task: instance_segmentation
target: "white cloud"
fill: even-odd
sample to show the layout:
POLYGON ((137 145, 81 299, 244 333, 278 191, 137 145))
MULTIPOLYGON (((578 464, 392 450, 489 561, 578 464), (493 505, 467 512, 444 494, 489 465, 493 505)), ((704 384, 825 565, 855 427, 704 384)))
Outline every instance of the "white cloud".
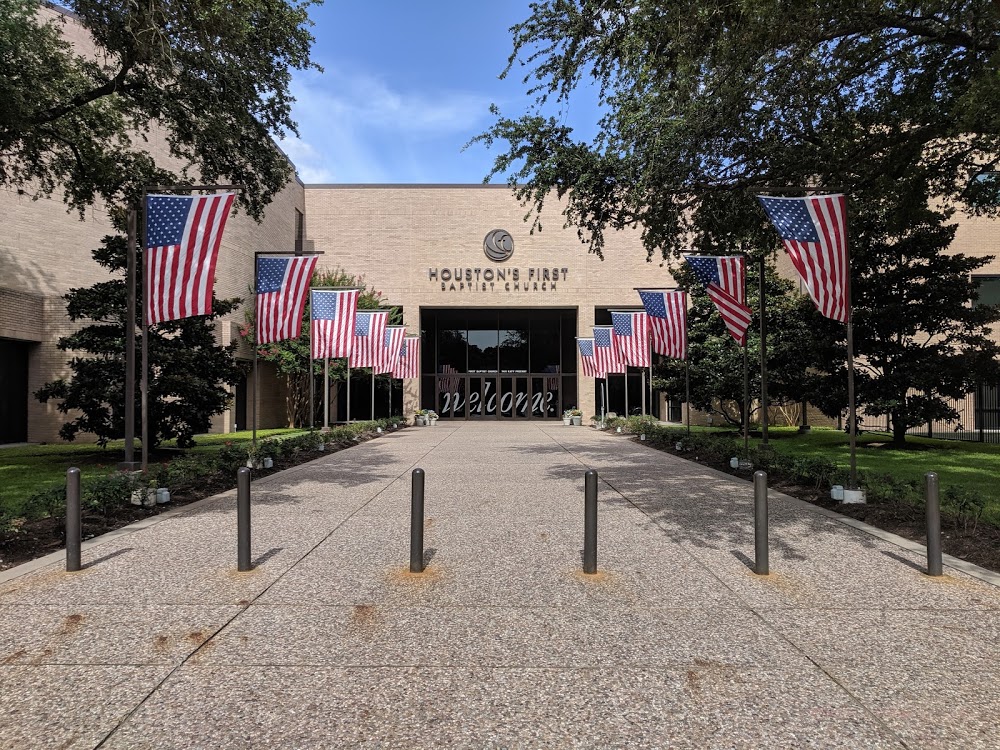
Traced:
POLYGON ((478 181, 483 177, 481 159, 472 160, 461 152, 461 146, 488 124, 490 100, 483 95, 460 91, 397 91, 381 79, 366 73, 351 74, 340 71, 321 74, 313 72, 296 76, 291 90, 297 101, 293 107, 293 116, 299 124, 301 138, 282 141, 280 145, 295 163, 304 182, 372 183, 377 182, 430 182, 451 181, 468 171, 459 181, 478 181))

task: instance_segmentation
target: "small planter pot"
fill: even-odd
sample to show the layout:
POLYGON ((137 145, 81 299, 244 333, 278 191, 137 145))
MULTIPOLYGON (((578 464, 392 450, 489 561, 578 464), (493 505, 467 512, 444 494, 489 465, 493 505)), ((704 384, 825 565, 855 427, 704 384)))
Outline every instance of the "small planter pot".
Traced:
POLYGON ((422 416, 416 416, 415 419, 415 426, 425 426, 426 424, 426 418, 422 416))
POLYGON ((572 424, 575 426, 582 426, 582 416, 573 416, 572 419, 572 424))
POLYGON ((619 425, 616 429, 616 433, 619 434, 623 433, 622 432, 622 429, 619 425))
POLYGON ((572 423, 572 419, 573 418, 569 417, 567 418, 563 418, 563 424, 566 426, 570 426, 572 423))
POLYGON ((269 469, 273 468, 274 463, 272 457, 265 457, 263 460, 263 469, 269 469))
POLYGON ((841 500, 842 504, 866 504, 866 493, 864 489, 849 489, 845 488, 842 490, 843 496, 841 500))
POLYGON ((156 488, 156 504, 165 504, 170 502, 170 491, 166 488, 156 488))
POLYGON ((250 469, 258 469, 262 468, 262 461, 248 458, 246 463, 246 467, 250 469))
POLYGON ((322 442, 317 444, 316 449, 316 450, 320 452, 325 451, 326 445, 322 442))
POLYGON ((640 436, 640 441, 646 441, 646 435, 645 433, 641 433, 640 436))
POLYGON ((435 418, 433 418, 428 420, 429 426, 436 426, 438 420, 435 418))
POLYGON ((381 434, 383 431, 381 427, 377 427, 376 432, 378 433, 376 434, 381 434))

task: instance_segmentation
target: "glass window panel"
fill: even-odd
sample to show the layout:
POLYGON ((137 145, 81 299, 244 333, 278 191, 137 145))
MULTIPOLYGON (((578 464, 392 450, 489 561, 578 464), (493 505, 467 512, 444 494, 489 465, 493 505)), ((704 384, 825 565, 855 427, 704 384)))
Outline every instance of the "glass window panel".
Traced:
POLYGON ((529 413, 528 409, 529 403, 529 391, 528 393, 529 378, 525 377, 516 377, 514 380, 515 391, 514 392, 514 416, 519 417, 527 417, 529 413))
POLYGON ((500 318, 499 340, 500 344, 500 372, 528 372, 529 360, 528 354, 529 326, 527 318, 518 319, 512 316, 505 315, 500 318))
POLYGON ((532 373, 554 373, 559 372, 561 358, 559 334, 559 316, 549 314, 532 320, 530 330, 530 365, 532 373))
POLYGON ((469 323, 468 343, 469 367, 469 372, 496 372, 498 364, 498 350, 499 340, 496 314, 484 313, 470 316, 469 323))
POLYGON ((563 376, 561 380, 562 388, 562 411, 578 408, 577 395, 577 381, 576 377, 563 376))
POLYGON ((466 395, 465 385, 466 377, 453 375, 437 378, 437 406, 435 410, 441 418, 464 418, 466 414, 466 395))
POLYGON ((497 414, 498 405, 497 382, 496 378, 491 377, 489 378, 484 378, 481 401, 483 415, 487 417, 495 417, 497 414))
POLYGON ((506 418, 514 416, 514 379, 510 377, 500 377, 500 396, 498 405, 500 416, 506 418))
POLYGON ((453 321, 438 320, 437 372, 446 374, 454 372, 461 373, 466 372, 467 339, 464 323, 453 321))
POLYGON ((987 277, 974 277, 978 284, 979 299, 974 303, 977 305, 996 305, 1000 304, 1000 277, 987 277))
POLYGON ((577 373, 577 352, 576 336, 577 328, 577 317, 575 312, 568 311, 561 314, 561 334, 562 344, 561 369, 563 373, 577 373))

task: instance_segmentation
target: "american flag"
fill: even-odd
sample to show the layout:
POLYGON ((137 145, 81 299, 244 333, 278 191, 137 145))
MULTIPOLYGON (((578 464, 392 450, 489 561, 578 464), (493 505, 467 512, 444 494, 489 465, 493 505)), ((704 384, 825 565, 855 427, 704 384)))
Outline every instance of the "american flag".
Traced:
POLYGON ((385 330, 383 346, 378 355, 374 369, 375 374, 388 373, 393 373, 398 362, 406 331, 405 327, 399 326, 388 326, 385 330))
POLYGON ((352 348, 349 358, 349 367, 353 368, 368 367, 374 367, 378 362, 384 342, 384 338, 388 319, 388 311, 371 311, 357 310, 352 348))
POLYGON ((593 330, 594 336, 594 356, 597 369, 607 374, 614 373, 626 373, 626 364, 612 339, 613 326, 595 326, 593 330))
POLYGON ((235 196, 231 193, 203 196, 148 195, 145 204, 146 227, 146 322, 151 325, 164 321, 211 313, 216 262, 224 228, 235 196))
POLYGON ((393 374, 395 378, 404 379, 419 378, 420 356, 420 336, 406 336, 401 346, 399 356, 393 374))
POLYGON ((356 315, 356 306, 359 293, 357 289, 332 290, 315 289, 311 291, 311 354, 314 359, 320 359, 348 357, 351 352, 356 315))
POLYGON ((740 346, 746 345, 746 333, 752 318, 751 309, 745 305, 745 261, 743 256, 684 256, 699 280, 706 288, 707 293, 719 311, 728 330, 740 346))
POLYGON ((785 249, 819 311, 826 317, 846 323, 848 318, 848 257, 845 197, 841 194, 790 198, 757 196, 783 241, 785 249))
POLYGON ((626 363, 638 367, 650 367, 649 321, 646 312, 618 311, 611 311, 613 329, 612 338, 626 363))
POLYGON ((257 258, 256 291, 256 344, 262 344, 298 337, 301 333, 302 320, 307 292, 317 261, 317 256, 269 256, 257 258))
POLYGON ((598 370, 594 354, 594 340, 591 338, 581 338, 577 340, 581 358, 581 372, 584 377, 599 378, 604 378, 606 373, 598 370))
POLYGON ((639 294, 649 318, 654 351, 665 356, 678 359, 686 359, 687 351, 687 333, 686 329, 687 311, 686 291, 639 290, 639 294))

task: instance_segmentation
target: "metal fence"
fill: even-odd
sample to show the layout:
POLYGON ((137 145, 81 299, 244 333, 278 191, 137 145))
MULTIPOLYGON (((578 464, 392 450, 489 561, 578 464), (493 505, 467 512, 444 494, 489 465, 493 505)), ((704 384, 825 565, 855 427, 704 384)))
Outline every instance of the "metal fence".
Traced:
POLYGON ((981 384, 975 390, 958 400, 948 400, 950 404, 959 414, 959 419, 954 423, 937 422, 910 428, 906 434, 928 437, 992 443, 1000 443, 1000 386, 981 384))

